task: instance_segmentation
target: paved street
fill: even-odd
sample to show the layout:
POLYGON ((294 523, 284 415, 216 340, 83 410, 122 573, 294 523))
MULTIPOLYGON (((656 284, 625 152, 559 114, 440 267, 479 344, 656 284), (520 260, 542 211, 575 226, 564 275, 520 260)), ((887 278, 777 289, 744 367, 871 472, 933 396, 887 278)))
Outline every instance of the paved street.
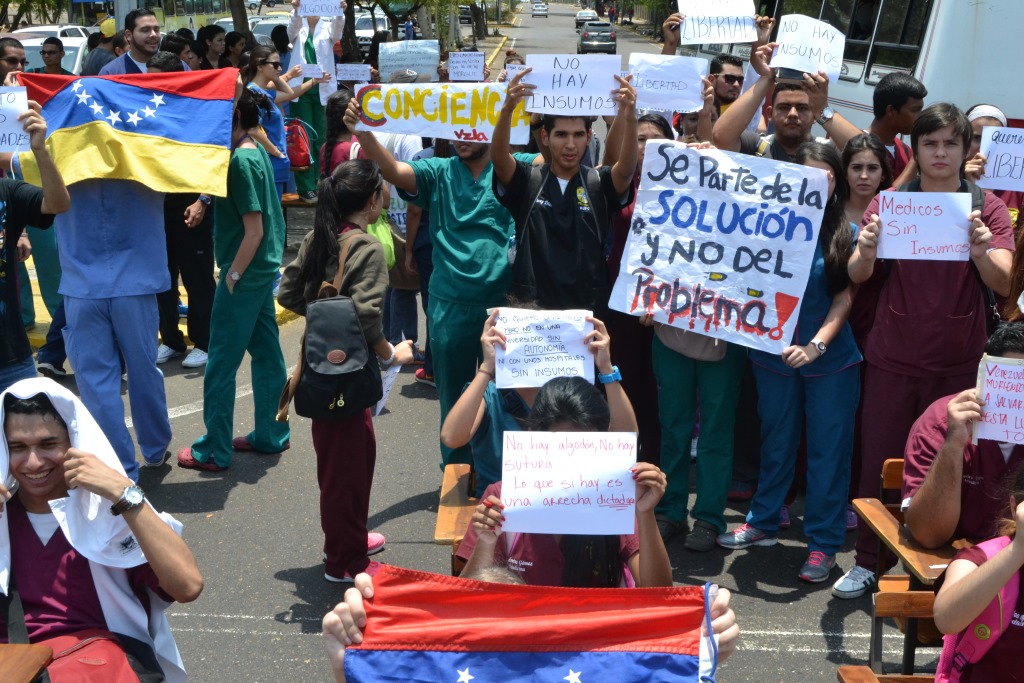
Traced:
MULTIPOLYGON (((341 588, 323 580, 315 466, 308 420, 292 416, 291 449, 278 457, 237 453, 229 471, 203 474, 174 467, 143 471, 141 483, 157 508, 170 512, 185 524, 185 536, 196 555, 207 581, 200 600, 174 609, 170 620, 192 681, 226 683, 330 680, 319 633, 322 614, 341 597, 341 588)), ((731 589, 743 632, 740 649, 720 672, 720 681, 833 681, 837 664, 865 662, 868 645, 870 597, 848 602, 830 600, 828 583, 812 587, 797 581, 796 574, 807 553, 801 539, 800 502, 796 503, 794 525, 778 546, 730 553, 717 549, 702 556, 686 552, 679 541, 669 545, 677 582, 689 585, 711 580, 731 589)), ((449 549, 432 544, 441 472, 438 466, 436 391, 414 382, 411 368, 400 374, 386 412, 377 421, 378 454, 370 527, 387 535, 387 549, 375 560, 442 574, 448 571, 449 549)), ((189 445, 202 434, 202 371, 182 369, 178 358, 165 365, 168 404, 174 432, 173 451, 189 445)), ((575 52, 574 7, 552 3, 547 20, 519 14, 520 26, 501 29, 510 37, 506 46, 521 52, 575 52)), ((239 374, 235 434, 246 434, 252 427, 252 394, 247 364, 239 374)), ((294 320, 281 327, 281 340, 288 365, 294 364, 303 322, 294 320)), ((659 52, 660 48, 628 30, 620 30, 618 51, 624 58, 630 51, 659 52)), ((890 670, 898 661, 899 638, 890 628, 885 647, 890 670)), ((730 525, 741 524, 746 506, 728 510, 730 525)), ((290 220, 310 222, 311 211, 291 212, 290 220)), ((938 651, 930 650, 918 660, 932 666, 938 651)), ((839 559, 843 569, 851 567, 852 553, 844 552, 839 559)), ((498 43, 491 37, 482 48, 489 53, 498 43)), ((616 683, 607 678, 586 683, 616 683)))

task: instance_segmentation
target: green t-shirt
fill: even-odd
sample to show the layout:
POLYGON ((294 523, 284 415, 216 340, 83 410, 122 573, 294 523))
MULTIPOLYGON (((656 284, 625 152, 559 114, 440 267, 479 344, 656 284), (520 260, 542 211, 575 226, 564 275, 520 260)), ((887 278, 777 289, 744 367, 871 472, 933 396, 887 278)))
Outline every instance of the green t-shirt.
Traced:
MULTIPOLYGON (((475 181, 465 164, 456 157, 446 158, 428 158, 408 162, 415 172, 419 193, 414 196, 398 190, 400 196, 429 212, 431 238, 433 246, 433 270, 429 285, 429 296, 465 305, 495 306, 503 304, 511 281, 511 272, 508 260, 509 238, 515 234, 515 222, 510 213, 499 203, 492 190, 493 165, 489 164, 475 181)), ((515 154, 516 159, 531 164, 537 154, 515 154)))
POLYGON ((243 214, 260 211, 263 218, 263 238, 252 261, 234 288, 243 291, 251 291, 272 283, 282 261, 286 229, 286 225, 274 182, 274 173, 268 154, 261 148, 237 148, 232 152, 228 175, 227 198, 214 197, 214 244, 216 260, 224 278, 240 246, 244 233, 243 214))

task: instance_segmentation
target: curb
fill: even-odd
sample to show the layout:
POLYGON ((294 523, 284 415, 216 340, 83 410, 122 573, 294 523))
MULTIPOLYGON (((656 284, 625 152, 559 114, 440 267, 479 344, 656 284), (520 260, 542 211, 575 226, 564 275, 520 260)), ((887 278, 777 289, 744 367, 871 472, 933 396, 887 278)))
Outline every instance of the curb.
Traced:
POLYGON ((496 58, 499 53, 504 46, 508 39, 508 36, 503 36, 500 42, 487 59, 486 66, 489 67, 496 58))

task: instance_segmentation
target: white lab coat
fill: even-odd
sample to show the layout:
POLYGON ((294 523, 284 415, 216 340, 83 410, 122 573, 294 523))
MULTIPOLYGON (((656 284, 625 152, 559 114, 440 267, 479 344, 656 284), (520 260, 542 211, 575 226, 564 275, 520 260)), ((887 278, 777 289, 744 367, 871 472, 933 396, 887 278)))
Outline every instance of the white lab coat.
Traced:
MULTIPOLYGON (((336 17, 320 17, 315 25, 313 40, 317 63, 325 73, 335 74, 335 64, 333 46, 341 37, 345 22, 344 16, 336 17)), ((301 16, 293 9, 288 29, 288 34, 292 47, 290 67, 299 64, 308 64, 305 52, 305 43, 309 34, 307 18, 301 16)), ((320 100, 322 105, 326 106, 327 100, 337 89, 337 80, 333 77, 328 83, 319 83, 320 100)))

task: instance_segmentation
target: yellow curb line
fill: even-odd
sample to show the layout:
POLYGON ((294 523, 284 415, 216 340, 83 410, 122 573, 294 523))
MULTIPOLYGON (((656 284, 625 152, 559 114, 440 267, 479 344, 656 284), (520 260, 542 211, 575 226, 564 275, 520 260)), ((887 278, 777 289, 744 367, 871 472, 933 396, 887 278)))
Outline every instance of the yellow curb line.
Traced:
POLYGON ((508 39, 508 36, 503 36, 501 41, 488 58, 486 64, 489 68, 491 64, 494 61, 508 39))

